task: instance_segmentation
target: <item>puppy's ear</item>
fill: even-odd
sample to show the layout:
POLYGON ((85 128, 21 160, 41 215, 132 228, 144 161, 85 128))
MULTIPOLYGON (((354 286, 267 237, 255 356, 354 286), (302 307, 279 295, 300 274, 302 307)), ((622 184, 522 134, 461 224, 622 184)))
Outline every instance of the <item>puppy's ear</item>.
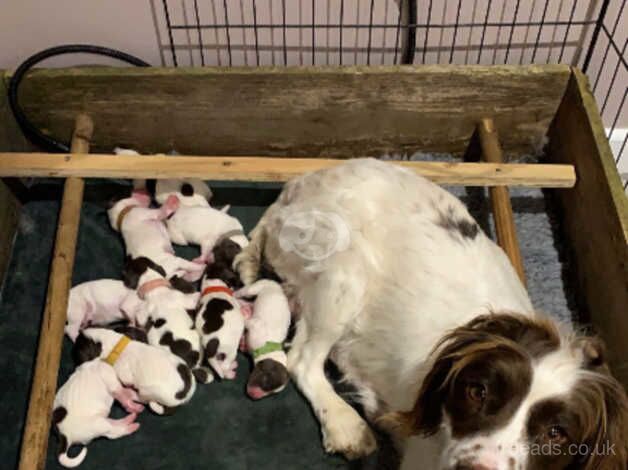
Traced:
POLYGON ((75 342, 72 352, 73 360, 77 366, 85 362, 90 361, 101 356, 102 350, 102 346, 100 342, 93 340, 82 333, 80 333, 75 342))
POLYGON ((175 275, 170 279, 170 283, 173 288, 185 294, 189 294, 197 292, 196 282, 187 281, 181 277, 175 275))
POLYGON ((125 286, 130 289, 137 289, 140 275, 142 275, 146 268, 146 266, 141 265, 140 258, 133 259, 130 255, 126 255, 123 270, 121 278, 125 286))
POLYGON ((607 371, 608 369, 606 358, 606 349, 602 339, 595 337, 581 337, 576 340, 576 347, 581 351, 583 367, 590 370, 603 370, 607 371))

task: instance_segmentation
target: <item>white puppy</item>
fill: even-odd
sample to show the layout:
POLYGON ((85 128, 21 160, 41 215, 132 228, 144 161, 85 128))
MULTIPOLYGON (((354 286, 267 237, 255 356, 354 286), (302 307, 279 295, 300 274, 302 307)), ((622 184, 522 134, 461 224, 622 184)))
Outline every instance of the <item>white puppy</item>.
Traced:
POLYGON ((168 197, 175 194, 179 199, 182 206, 200 206, 209 207, 209 201, 212 196, 212 192, 209 186, 201 180, 197 179, 158 179, 155 185, 155 200, 160 204, 164 204, 168 197))
POLYGON ((142 257, 147 257, 162 268, 169 279, 176 275, 190 281, 195 281, 201 277, 204 265, 175 256, 164 221, 176 211, 179 206, 179 200, 174 196, 169 198, 160 209, 149 209, 150 198, 146 193, 135 191, 130 198, 123 199, 115 203, 108 213, 111 226, 122 234, 126 247, 126 253, 133 258, 142 257))
POLYGON ((241 248, 248 246, 248 240, 244 233, 242 224, 234 217, 226 213, 230 206, 225 206, 221 211, 208 206, 181 206, 166 222, 168 233, 172 242, 181 245, 195 244, 200 246, 201 254, 197 261, 212 262, 211 253, 213 247, 223 240, 230 240, 234 242, 241 248))
POLYGON ((140 427, 139 423, 134 422, 138 412, 143 411, 143 406, 133 401, 134 390, 124 388, 118 379, 112 366, 99 359, 81 364, 56 394, 52 422, 57 432, 60 442, 58 460, 64 467, 76 467, 85 459, 87 452, 86 445, 96 438, 101 437, 116 439, 134 432, 140 427), (121 419, 112 419, 108 418, 114 398, 118 400, 130 414, 121 419), (71 446, 79 444, 84 446, 76 457, 70 457, 67 452, 71 446))
POLYGON ((291 315, 288 301, 281 287, 277 282, 266 279, 262 279, 236 292, 236 297, 249 297, 256 296, 253 308, 253 314, 246 322, 246 347, 253 357, 254 367, 247 384, 247 394, 254 399, 259 399, 271 394, 281 392, 288 382, 287 357, 283 349, 283 343, 287 336, 291 320, 291 315))
POLYGON ((244 331, 244 320, 240 305, 233 295, 232 291, 222 279, 204 276, 202 283, 202 290, 200 302, 196 313, 195 326, 200 336, 205 353, 205 358, 209 364, 219 377, 227 379, 234 379, 236 375, 237 362, 236 360, 239 344, 244 331))
POLYGON ((190 369, 181 358, 162 349, 130 339, 123 335, 111 330, 102 328, 89 328, 82 331, 76 339, 74 353, 76 362, 80 363, 98 358, 103 358, 112 364, 120 383, 137 390, 132 400, 147 403, 156 414, 163 414, 172 409, 188 402, 195 392, 196 384, 190 369))
POLYGON ((127 280, 133 278, 132 286, 136 286, 139 298, 145 301, 145 308, 147 321, 144 327, 147 331, 148 343, 166 350, 182 358, 190 368, 199 383, 209 383, 213 378, 209 369, 201 366, 203 357, 200 337, 194 326, 194 316, 200 293, 185 294, 175 289, 171 285, 147 258, 142 257, 128 260, 125 264, 123 276, 127 280))
POLYGON ((99 280, 86 282, 75 286, 70 290, 65 331, 73 342, 81 329, 94 325, 105 325, 122 320, 127 320, 133 324, 138 325, 145 324, 145 305, 139 298, 134 290, 127 288, 122 281, 111 279, 103 279, 99 280))

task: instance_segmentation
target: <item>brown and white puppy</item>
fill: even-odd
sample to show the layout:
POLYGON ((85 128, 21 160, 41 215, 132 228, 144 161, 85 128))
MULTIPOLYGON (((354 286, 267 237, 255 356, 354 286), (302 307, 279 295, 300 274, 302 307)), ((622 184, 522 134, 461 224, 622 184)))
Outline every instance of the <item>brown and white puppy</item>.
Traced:
POLYGON ((73 342, 76 338, 80 329, 90 326, 102 326, 122 320, 126 320, 135 324, 142 322, 145 315, 143 311, 145 307, 144 302, 139 298, 134 290, 126 287, 122 281, 111 279, 103 279, 86 282, 75 286, 70 290, 65 331, 73 342))
POLYGON ((377 443, 366 421, 334 391, 325 374, 324 363, 330 356, 348 381, 356 385, 367 416, 373 418, 390 411, 404 413, 396 416, 403 427, 423 436, 409 440, 404 461, 405 468, 498 470, 516 468, 532 470, 586 468, 625 468, 627 435, 626 393, 607 372, 600 347, 572 332, 559 331, 552 321, 539 319, 525 289, 504 252, 482 232, 461 201, 433 183, 400 166, 372 159, 356 159, 288 181, 276 202, 270 206, 251 234, 251 242, 236 259, 245 284, 255 281, 263 258, 294 291, 301 312, 288 358, 288 369, 320 420, 324 449, 354 458, 373 452, 377 443), (582 455, 538 455, 538 443, 567 446, 586 444, 591 451, 582 455), (433 447, 436 460, 428 463, 426 453, 412 453, 416 443, 433 447), (590 446, 607 441, 616 454, 590 446), (513 319, 500 312, 518 312, 513 319))
POLYGON ((120 232, 124 240, 127 254, 133 258, 146 257, 162 268, 165 272, 165 277, 169 279, 175 276, 182 277, 190 282, 200 279, 205 265, 189 261, 175 255, 168 234, 164 221, 174 213, 180 205, 176 196, 172 196, 158 209, 149 209, 150 199, 147 193, 135 191, 131 197, 119 200, 108 210, 108 216, 113 229, 120 232))
POLYGON ((261 279, 250 285, 243 288, 236 292, 236 297, 255 297, 252 316, 245 321, 246 333, 246 345, 248 352, 253 356, 254 366, 247 384, 247 394, 254 399, 260 399, 270 394, 278 393, 285 388, 289 379, 287 367, 287 357, 283 347, 283 343, 288 335, 291 319, 289 304, 280 284, 268 279, 261 279))
POLYGON ((201 339, 205 354, 205 359, 220 378, 229 379, 234 379, 236 375, 238 349, 244 330, 244 318, 240 302, 234 297, 233 288, 242 286, 239 277, 232 267, 234 257, 240 250, 238 245, 229 240, 225 240, 214 247, 213 254, 214 262, 208 265, 201 284, 201 296, 195 318, 195 327, 201 339))
POLYGON ((164 278, 162 270, 147 258, 140 257, 126 260, 123 276, 129 287, 137 289, 138 295, 145 303, 145 309, 146 321, 143 325, 147 332, 148 343, 154 346, 162 348, 182 358, 190 368, 198 382, 207 383, 212 381, 213 377, 209 369, 201 365, 203 357, 200 337, 194 327, 194 315, 199 297, 198 293, 185 294, 173 288, 172 284, 164 278))
POLYGON ((135 422, 138 413, 143 410, 143 406, 134 401, 135 393, 132 389, 125 388, 118 379, 112 366, 99 359, 95 359, 80 365, 58 391, 54 401, 52 422, 59 439, 59 448, 58 459, 60 464, 66 467, 75 467, 81 464, 86 456, 88 443, 99 437, 116 439, 137 431, 140 425, 135 422), (111 419, 109 416, 114 399, 118 400, 130 414, 121 419, 111 419), (84 446, 74 458, 68 455, 69 447, 79 444, 84 446))
MULTIPOLYGON (((120 352, 113 366, 119 381, 126 387, 131 387, 137 390, 137 401, 148 404, 152 411, 158 414, 163 414, 172 409, 188 402, 191 398, 195 391, 196 385, 192 372, 183 359, 163 349, 132 340, 120 352)), ((82 331, 77 338, 73 352, 75 360, 78 364, 98 358, 107 358, 124 336, 114 331, 102 328, 89 328, 82 331)))

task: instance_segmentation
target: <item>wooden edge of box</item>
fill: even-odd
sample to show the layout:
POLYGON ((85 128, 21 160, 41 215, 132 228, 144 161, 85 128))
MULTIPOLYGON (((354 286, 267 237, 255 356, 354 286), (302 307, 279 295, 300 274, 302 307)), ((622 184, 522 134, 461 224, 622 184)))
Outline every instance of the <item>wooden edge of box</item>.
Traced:
POLYGON ((612 371, 628 389, 628 342, 625 338, 628 334, 628 204, 595 100, 586 76, 574 67, 565 94, 549 132, 550 141, 547 159, 553 163, 574 163, 578 183, 571 189, 555 191, 562 214, 562 227, 577 284, 577 296, 583 317, 591 322, 595 331, 606 342, 612 371))

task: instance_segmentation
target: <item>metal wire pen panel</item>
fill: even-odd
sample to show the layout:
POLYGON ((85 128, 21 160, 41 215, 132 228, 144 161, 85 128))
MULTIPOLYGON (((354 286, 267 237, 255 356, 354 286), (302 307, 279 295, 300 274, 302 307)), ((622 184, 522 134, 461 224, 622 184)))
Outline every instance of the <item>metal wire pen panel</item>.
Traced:
POLYGON ((424 64, 500 64, 563 63, 581 67, 589 76, 605 122, 620 171, 628 173, 627 140, 628 117, 626 113, 627 74, 626 51, 628 28, 626 0, 252 0, 161 0, 162 19, 160 35, 166 42, 162 45, 164 64, 178 66, 246 66, 424 64))

